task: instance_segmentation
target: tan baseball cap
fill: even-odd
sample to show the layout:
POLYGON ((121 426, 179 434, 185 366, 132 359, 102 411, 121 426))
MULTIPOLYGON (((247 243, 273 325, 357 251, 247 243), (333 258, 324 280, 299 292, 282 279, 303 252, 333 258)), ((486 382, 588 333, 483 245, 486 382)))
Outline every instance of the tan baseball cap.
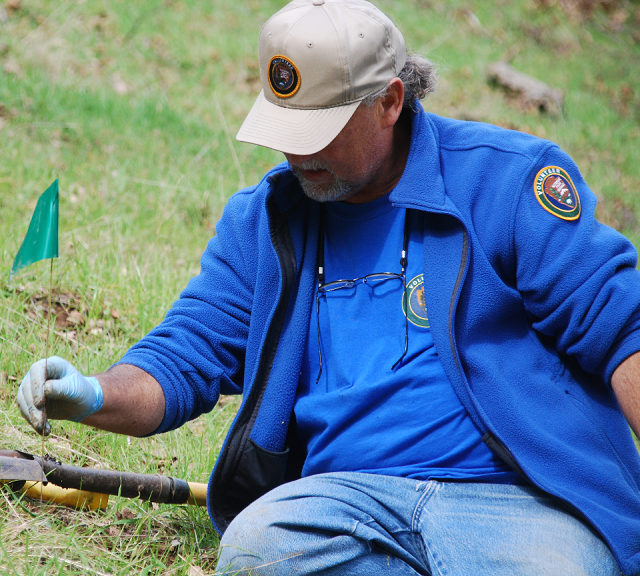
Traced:
POLYGON ((262 90, 237 135, 238 140, 263 146, 287 153, 302 155, 314 154, 327 146, 345 126, 363 99, 382 89, 400 72, 406 61, 406 50, 403 36, 387 16, 366 0, 294 0, 271 17, 262 28, 259 39, 259 56, 262 90))

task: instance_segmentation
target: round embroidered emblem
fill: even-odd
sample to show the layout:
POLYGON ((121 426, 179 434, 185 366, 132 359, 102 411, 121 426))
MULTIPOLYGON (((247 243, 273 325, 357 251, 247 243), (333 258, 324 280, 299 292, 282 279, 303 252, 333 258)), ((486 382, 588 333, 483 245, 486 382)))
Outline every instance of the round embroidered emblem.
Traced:
POLYGON ((404 313, 410 322, 417 326, 428 328, 430 327, 427 310, 424 292, 424 275, 420 274, 411 280, 407 285, 403 298, 402 304, 404 313))
POLYGON ((301 81, 300 73, 294 63, 286 57, 280 55, 276 55, 270 60, 268 72, 269 83, 272 90, 278 97, 284 98, 288 98, 292 96, 299 90, 301 81))
POLYGON ((539 171, 534 182, 534 191, 539 202, 543 208, 552 214, 562 219, 571 221, 579 218, 581 211, 581 206, 579 197, 576 188, 567 172, 561 168, 554 166, 548 166, 539 171))

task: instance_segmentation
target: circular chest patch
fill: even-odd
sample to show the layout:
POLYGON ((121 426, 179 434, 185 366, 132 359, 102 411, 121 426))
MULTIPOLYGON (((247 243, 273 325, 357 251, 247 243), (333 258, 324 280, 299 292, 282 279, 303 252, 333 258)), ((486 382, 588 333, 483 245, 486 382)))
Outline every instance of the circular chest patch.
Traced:
POLYGON ((534 191, 539 202, 545 210, 562 219, 571 221, 579 218, 581 211, 581 206, 579 197, 576 188, 567 172, 561 168, 554 166, 548 166, 539 171, 534 182, 534 191))
POLYGON ((403 298, 403 310, 409 321, 418 326, 428 328, 430 325, 428 317, 424 291, 424 275, 420 274, 411 280, 407 285, 403 298))
POLYGON ((291 97, 299 90, 301 80, 299 71, 293 62, 284 56, 276 55, 270 60, 268 72, 269 83, 272 90, 278 97, 285 98, 291 97))

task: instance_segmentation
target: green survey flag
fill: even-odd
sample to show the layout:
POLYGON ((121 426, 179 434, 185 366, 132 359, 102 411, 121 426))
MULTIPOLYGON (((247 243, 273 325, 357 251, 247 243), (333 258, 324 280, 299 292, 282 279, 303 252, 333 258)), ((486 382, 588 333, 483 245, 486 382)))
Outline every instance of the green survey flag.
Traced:
POLYGON ((52 184, 40 197, 35 209, 25 238, 14 260, 10 274, 10 278, 19 270, 40 260, 58 257, 58 227, 59 195, 58 180, 56 179, 52 184))

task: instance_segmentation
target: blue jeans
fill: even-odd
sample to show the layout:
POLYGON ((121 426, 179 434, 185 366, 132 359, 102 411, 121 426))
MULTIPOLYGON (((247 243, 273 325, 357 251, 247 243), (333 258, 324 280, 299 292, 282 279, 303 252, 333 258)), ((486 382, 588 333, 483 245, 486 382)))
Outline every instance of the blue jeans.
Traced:
POLYGON ((595 532, 538 490, 531 487, 494 484, 424 481, 360 473, 331 473, 312 476, 278 487, 247 507, 231 524, 223 536, 217 574, 262 576, 297 575, 375 576, 379 574, 445 576, 622 576, 610 550, 595 532))

